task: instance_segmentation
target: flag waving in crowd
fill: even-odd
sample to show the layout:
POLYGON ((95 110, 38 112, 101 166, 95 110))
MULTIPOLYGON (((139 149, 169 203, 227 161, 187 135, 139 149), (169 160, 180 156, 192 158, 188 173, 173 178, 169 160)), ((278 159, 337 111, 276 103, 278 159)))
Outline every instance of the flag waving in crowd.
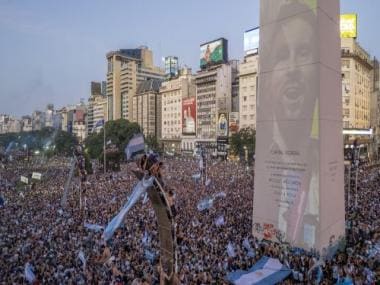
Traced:
POLYGON ((135 134, 131 140, 128 143, 125 149, 125 153, 127 161, 131 160, 136 154, 141 153, 145 150, 145 145, 144 138, 143 134, 139 133, 141 134, 135 134))

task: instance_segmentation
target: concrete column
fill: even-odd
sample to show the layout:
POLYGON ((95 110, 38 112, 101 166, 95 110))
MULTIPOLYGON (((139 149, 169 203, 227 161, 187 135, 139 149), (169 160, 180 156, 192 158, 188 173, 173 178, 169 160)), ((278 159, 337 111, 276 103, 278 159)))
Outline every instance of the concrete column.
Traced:
POLYGON ((253 233, 257 236, 276 241, 286 241, 296 246, 308 249, 313 248, 320 250, 344 235, 345 229, 343 145, 342 134, 341 74, 339 24, 339 0, 261 0, 260 17, 259 78, 257 105, 257 133, 253 222, 253 233))

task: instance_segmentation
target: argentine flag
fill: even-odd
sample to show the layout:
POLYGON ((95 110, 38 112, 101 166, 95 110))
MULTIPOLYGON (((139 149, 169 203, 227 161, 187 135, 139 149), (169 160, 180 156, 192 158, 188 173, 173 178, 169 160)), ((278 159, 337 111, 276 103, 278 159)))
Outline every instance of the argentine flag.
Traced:
POLYGON ((93 127, 92 132, 93 132, 98 128, 103 126, 104 124, 104 120, 103 119, 98 121, 97 121, 93 127))
POLYGON ((122 222, 123 222, 124 218, 128 212, 146 192, 148 188, 152 186, 154 181, 154 177, 153 176, 148 179, 143 178, 143 179, 136 184, 131 195, 126 203, 120 211, 108 224, 105 229, 103 233, 103 237, 105 241, 109 240, 113 236, 114 232, 118 229, 122 222))
POLYGON ((227 275, 227 279, 231 282, 236 285, 273 285, 278 283, 285 279, 291 272, 291 270, 280 262, 278 259, 271 258, 264 256, 255 264, 247 271, 240 270, 232 272, 227 275))
POLYGON ((143 152, 145 148, 145 143, 143 134, 139 133, 140 134, 136 134, 129 140, 128 144, 125 149, 125 154, 128 161, 133 158, 134 155, 140 152, 143 152))

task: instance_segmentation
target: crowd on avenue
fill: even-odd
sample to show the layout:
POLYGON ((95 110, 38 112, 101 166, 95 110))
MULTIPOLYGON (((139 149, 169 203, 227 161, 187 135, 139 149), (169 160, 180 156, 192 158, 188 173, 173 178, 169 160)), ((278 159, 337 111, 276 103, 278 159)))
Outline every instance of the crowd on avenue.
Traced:
MULTIPOLYGON (((69 159, 55 157, 47 161, 13 161, 0 165, 0 192, 3 202, 0 208, 0 284, 28 284, 28 273, 35 277, 31 284, 159 284, 159 244, 156 219, 150 201, 141 199, 127 215, 122 225, 107 243, 102 237, 102 230, 126 202, 137 180, 131 171, 137 167, 134 163, 122 164, 120 172, 109 172, 95 171, 80 188, 79 178, 74 176, 69 192, 66 207, 62 210, 61 201, 70 166, 69 159), (21 174, 26 176, 35 171, 42 173, 42 178, 30 187, 19 183, 21 174)), ((330 259, 323 262, 317 267, 322 270, 312 270, 319 259, 316 253, 293 248, 286 244, 278 244, 252 237, 252 211, 254 195, 254 171, 241 163, 214 160, 207 163, 207 174, 209 181, 207 186, 192 178, 200 166, 195 158, 172 157, 164 159, 163 179, 174 193, 172 200, 177 213, 175 219, 177 236, 178 278, 181 284, 229 284, 226 277, 228 273, 238 269, 247 270, 263 256, 277 258, 292 270, 291 274, 282 284, 375 284, 380 278, 380 168, 363 166, 358 174, 357 206, 352 198, 346 208, 346 244, 330 259), (196 205, 203 199, 223 192, 226 194, 215 200, 209 209, 200 212, 196 205), (225 248, 233 247, 233 255, 225 248)), ((352 196, 355 187, 351 187, 352 196)))

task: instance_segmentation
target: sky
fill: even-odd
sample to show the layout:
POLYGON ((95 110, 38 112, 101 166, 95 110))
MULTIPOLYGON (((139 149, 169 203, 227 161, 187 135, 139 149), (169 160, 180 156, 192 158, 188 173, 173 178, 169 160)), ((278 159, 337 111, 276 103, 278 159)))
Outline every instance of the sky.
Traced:
MULTIPOLYGON (((146 45, 153 51, 155 64, 163 66, 162 57, 169 55, 178 56, 181 65, 188 65, 195 73, 199 68, 199 44, 221 37, 228 39, 229 59, 243 59, 243 31, 259 26, 259 0, 193 0, 189 1, 179 0, 54 0, 0 0, 0 112, 17 116, 30 114, 37 109, 44 110, 48 103, 53 103, 57 109, 68 104, 78 104, 81 98, 87 101, 90 91, 90 82, 106 80, 106 60, 105 55, 108 51, 123 48, 135 48, 141 45, 146 45)), ((380 5, 380 0, 341 0, 341 13, 349 13, 353 12, 358 14, 358 41, 373 56, 380 58, 380 39, 377 28, 380 5)))

